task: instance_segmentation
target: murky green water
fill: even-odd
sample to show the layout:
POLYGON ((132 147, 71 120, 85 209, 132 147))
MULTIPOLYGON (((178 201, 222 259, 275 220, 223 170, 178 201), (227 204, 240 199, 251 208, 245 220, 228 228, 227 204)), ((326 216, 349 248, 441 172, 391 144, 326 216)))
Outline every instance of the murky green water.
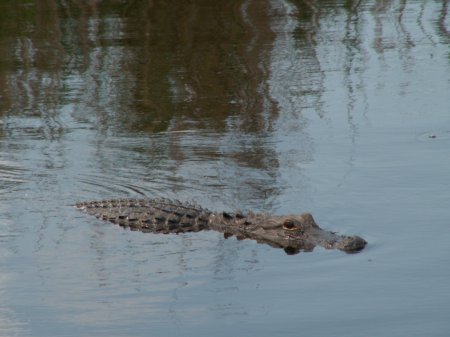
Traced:
POLYGON ((450 10, 448 1, 233 1, 3 1, 0 5, 0 336, 449 336, 450 303, 450 209, 450 10), (316 248, 314 252, 288 256, 279 250, 247 240, 224 239, 219 233, 207 232, 183 235, 151 235, 124 230, 77 212, 71 205, 80 200, 156 196, 196 201, 209 209, 228 210, 237 208, 281 214, 311 211, 322 227, 363 237, 370 242, 363 252, 353 255, 316 248))

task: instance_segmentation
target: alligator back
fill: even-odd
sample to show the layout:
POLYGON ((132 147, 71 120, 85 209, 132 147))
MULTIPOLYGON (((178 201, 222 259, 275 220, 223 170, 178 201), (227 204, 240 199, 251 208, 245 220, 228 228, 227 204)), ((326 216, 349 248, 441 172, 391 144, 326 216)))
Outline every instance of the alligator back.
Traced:
POLYGON ((101 219, 106 220, 124 227, 145 232, 162 233, 166 234, 171 233, 196 232, 209 229, 208 222, 212 212, 195 204, 186 203, 160 198, 162 199, 119 199, 81 202, 76 204, 77 208, 84 211, 89 214, 101 219))

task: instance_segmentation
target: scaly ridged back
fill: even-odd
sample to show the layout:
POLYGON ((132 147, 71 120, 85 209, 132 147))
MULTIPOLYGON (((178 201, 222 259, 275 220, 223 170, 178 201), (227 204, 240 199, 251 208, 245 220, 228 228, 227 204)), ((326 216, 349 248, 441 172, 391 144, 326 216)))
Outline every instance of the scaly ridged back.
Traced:
POLYGON ((166 199, 114 199, 108 200, 82 202, 75 204, 77 208, 83 210, 87 213, 119 225, 123 227, 128 227, 133 230, 137 230, 145 232, 162 233, 171 233, 194 232, 209 229, 208 222, 212 212, 199 206, 193 204, 183 203, 166 199))

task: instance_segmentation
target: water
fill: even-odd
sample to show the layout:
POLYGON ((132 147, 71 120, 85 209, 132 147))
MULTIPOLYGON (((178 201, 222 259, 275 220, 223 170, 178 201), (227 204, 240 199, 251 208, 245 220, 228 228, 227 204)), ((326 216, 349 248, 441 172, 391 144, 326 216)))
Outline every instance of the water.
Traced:
POLYGON ((17 2, 0 4, 0 231, 0 336, 448 336, 450 332, 449 242, 450 130, 450 17, 448 1, 241 1, 219 3, 206 1, 184 2, 17 2), (370 243, 362 253, 350 255, 317 247, 314 252, 288 256, 281 250, 247 240, 225 239, 220 233, 208 232, 180 235, 151 235, 124 230, 76 211, 71 205, 83 199, 158 196, 196 201, 206 207, 219 210, 243 209, 281 214, 311 211, 321 227, 363 237, 370 243))

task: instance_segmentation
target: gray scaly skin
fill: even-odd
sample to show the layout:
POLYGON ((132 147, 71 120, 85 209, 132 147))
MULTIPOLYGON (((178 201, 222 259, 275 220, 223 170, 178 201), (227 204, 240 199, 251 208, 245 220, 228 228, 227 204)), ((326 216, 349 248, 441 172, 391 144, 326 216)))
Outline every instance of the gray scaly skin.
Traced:
POLYGON ((97 217, 130 229, 145 232, 170 234, 174 233, 197 232, 203 230, 215 230, 223 233, 226 238, 233 235, 239 239, 252 239, 260 243, 264 243, 277 248, 283 248, 289 254, 295 254, 301 251, 312 251, 315 246, 321 246, 327 249, 338 249, 350 253, 358 252, 364 248, 367 242, 359 236, 345 236, 321 229, 315 222, 311 214, 305 213, 300 215, 274 216, 267 214, 258 214, 250 213, 245 215, 240 213, 213 212, 194 204, 186 203, 164 199, 116 199, 110 200, 81 202, 76 204, 77 208, 97 217))

